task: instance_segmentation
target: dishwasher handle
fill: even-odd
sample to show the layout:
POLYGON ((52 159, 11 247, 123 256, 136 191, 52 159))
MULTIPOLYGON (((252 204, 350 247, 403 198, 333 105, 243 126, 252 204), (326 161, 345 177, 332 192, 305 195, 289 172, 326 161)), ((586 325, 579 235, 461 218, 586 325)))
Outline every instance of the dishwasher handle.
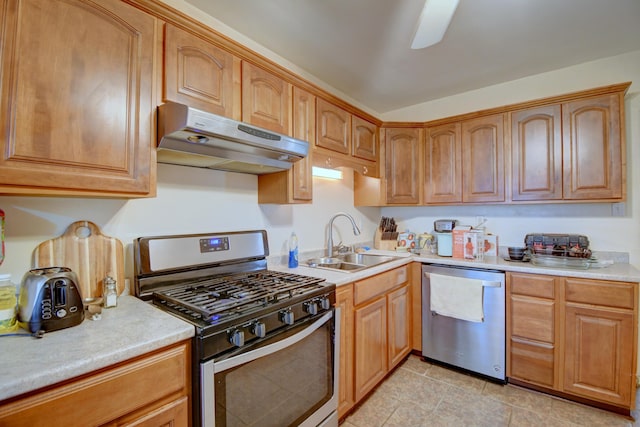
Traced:
MULTIPOLYGON (((482 286, 484 287, 488 287, 499 288, 503 285, 501 281, 490 281, 478 279, 472 279, 474 280, 478 280, 482 282, 482 286)), ((428 278, 430 278, 430 272, 424 272, 424 275, 428 278)))

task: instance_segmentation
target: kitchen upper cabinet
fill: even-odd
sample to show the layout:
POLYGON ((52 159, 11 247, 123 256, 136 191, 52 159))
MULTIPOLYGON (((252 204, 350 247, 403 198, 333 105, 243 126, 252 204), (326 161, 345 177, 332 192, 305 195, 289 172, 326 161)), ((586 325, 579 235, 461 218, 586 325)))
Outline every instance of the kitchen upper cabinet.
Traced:
POLYGON ((76 0, 1 0, 0 5, 0 20, 4 35, 0 41, 1 66, 0 145, 0 193, 11 194, 69 195, 129 197, 149 196, 155 192, 155 149, 154 101, 155 55, 159 42, 155 18, 122 1, 110 0, 91 2, 76 0))
POLYGON ((186 104, 195 108, 238 120, 241 113, 240 91, 241 60, 232 54, 193 34, 178 28, 170 24, 166 24, 165 29, 164 58, 164 100, 186 104))
POLYGON ((65 426, 81 425, 94 426, 154 426, 169 425, 177 427, 188 427, 190 415, 190 342, 183 342, 101 370, 28 395, 0 406, 0 425, 7 427, 56 425, 65 426))
POLYGON ((352 122, 351 126, 352 130, 352 155, 359 158, 376 162, 378 161, 379 132, 377 126, 357 116, 352 116, 352 122))
POLYGON ((269 203, 280 204, 311 203, 312 199, 312 160, 313 154, 312 145, 315 138, 315 96, 294 86, 293 91, 293 137, 309 142, 309 152, 308 156, 294 163, 290 170, 268 174, 258 175, 258 202, 265 204, 269 203))
POLYGON ((496 114, 463 121, 461 125, 462 139, 462 163, 464 168, 462 201, 469 203, 498 202, 505 202, 504 176, 505 171, 504 158, 504 114, 496 114))
POLYGON ((426 133, 424 156, 424 178, 423 187, 425 204, 452 203, 462 202, 462 156, 461 123, 451 123, 425 129, 426 133))
POLYGON ((286 135, 291 135, 290 128, 292 86, 281 78, 267 71, 248 62, 242 61, 242 121, 286 135))
POLYGON ((626 410, 634 408, 637 348, 638 284, 634 283, 515 273, 507 273, 507 356, 509 381, 543 387, 549 391, 590 400, 594 404, 607 405, 626 410))
POLYGON ((577 200, 608 199, 622 199, 625 193, 626 165, 625 147, 623 133, 624 115, 623 117, 624 92, 618 92, 562 103, 562 110, 564 177, 564 199, 577 200))
POLYGON ((317 125, 317 135, 316 146, 340 153, 349 155, 351 152, 351 116, 347 111, 318 97, 316 111, 317 117, 316 121, 317 125))
POLYGON ((419 192, 420 174, 420 146, 422 139, 422 129, 408 128, 385 128, 385 167, 386 189, 386 204, 418 204, 420 200, 419 192))
POLYGON ((562 119, 560 104, 529 108, 511 113, 512 192, 512 201, 543 200, 562 200, 563 189, 562 178, 562 119))

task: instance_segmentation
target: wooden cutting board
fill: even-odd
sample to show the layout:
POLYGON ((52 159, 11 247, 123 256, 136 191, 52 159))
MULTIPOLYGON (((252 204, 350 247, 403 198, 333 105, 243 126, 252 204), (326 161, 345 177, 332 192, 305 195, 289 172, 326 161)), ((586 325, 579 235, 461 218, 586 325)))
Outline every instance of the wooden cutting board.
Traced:
POLYGON ((103 235, 98 226, 89 221, 78 221, 71 224, 62 236, 41 243, 36 249, 34 255, 34 268, 61 266, 70 268, 78 277, 80 289, 83 298, 100 297, 102 293, 103 279, 109 275, 116 279, 118 294, 121 294, 125 286, 124 279, 124 260, 123 245, 118 239, 103 235))

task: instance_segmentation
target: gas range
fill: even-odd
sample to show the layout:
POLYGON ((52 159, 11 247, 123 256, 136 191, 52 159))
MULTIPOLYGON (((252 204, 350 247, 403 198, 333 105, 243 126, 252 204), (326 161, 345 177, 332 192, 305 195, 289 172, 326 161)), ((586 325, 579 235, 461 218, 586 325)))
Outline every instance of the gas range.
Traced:
POLYGON ((242 347, 250 341, 262 339, 277 331, 302 321, 306 318, 330 310, 335 302, 335 285, 326 283, 323 279, 267 269, 266 258, 268 251, 266 230, 251 231, 137 238, 134 244, 136 270, 135 283, 137 296, 193 324, 196 329, 196 337, 199 342, 194 351, 202 361, 242 347))

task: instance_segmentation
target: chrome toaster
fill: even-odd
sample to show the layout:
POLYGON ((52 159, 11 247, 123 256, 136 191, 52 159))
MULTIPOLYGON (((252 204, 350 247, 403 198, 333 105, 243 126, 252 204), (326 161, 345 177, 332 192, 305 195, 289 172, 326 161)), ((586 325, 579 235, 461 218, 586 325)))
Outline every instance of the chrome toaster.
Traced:
POLYGON ((19 308, 19 323, 21 327, 32 332, 44 331, 48 332, 78 325, 84 320, 83 300, 79 289, 77 276, 71 269, 64 267, 35 268, 27 272, 22 279, 18 304, 19 308))

